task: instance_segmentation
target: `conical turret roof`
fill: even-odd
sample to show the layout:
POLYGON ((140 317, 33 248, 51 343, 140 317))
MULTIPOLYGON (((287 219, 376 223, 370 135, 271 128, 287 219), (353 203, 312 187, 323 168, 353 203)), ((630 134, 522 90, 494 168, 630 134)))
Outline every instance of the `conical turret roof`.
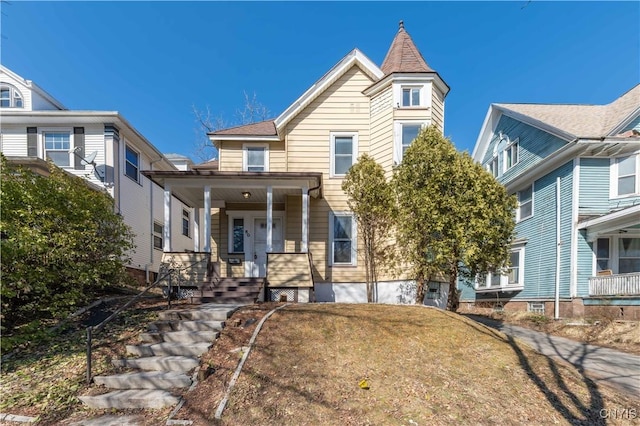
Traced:
POLYGON ((381 67, 381 69, 386 76, 392 73, 435 72, 426 62, 414 43, 410 36, 404 28, 404 24, 401 20, 399 24, 399 29, 389 49, 381 67))

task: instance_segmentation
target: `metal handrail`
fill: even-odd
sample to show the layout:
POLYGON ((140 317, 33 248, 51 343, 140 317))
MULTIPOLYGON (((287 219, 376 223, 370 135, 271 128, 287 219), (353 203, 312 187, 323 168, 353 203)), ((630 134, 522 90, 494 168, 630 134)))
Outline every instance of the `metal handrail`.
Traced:
MULTIPOLYGON (((87 338, 87 348, 86 352, 87 358, 87 366, 86 377, 88 385, 92 382, 92 341, 94 333, 98 333, 103 330, 106 325, 111 321, 120 313, 126 309, 139 299, 146 293, 161 282, 166 278, 171 276, 174 272, 187 270, 208 259, 203 259, 183 268, 171 268, 165 273, 161 275, 151 284, 125 304, 119 308, 108 317, 96 326, 89 326, 86 328, 87 338)), ((169 280, 168 297, 167 296, 168 302, 167 308, 171 310, 171 280, 169 280)))

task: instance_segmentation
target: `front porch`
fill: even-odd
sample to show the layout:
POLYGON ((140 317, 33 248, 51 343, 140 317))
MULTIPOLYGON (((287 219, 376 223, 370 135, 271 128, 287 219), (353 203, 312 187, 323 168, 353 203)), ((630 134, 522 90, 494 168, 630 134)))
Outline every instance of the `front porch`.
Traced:
POLYGON ((640 272, 635 272, 623 274, 594 276, 589 278, 589 296, 640 296, 640 272))
POLYGON ((229 172, 192 170, 177 172, 142 172, 164 188, 164 217, 162 239, 163 253, 179 260, 184 269, 201 254, 208 258, 205 276, 190 284, 192 296, 200 301, 215 302, 234 296, 250 297, 254 300, 282 300, 306 302, 313 298, 313 267, 309 245, 310 198, 321 198, 322 173, 252 172, 229 172), (181 253, 178 257, 172 250, 172 232, 180 229, 174 222, 181 215, 172 209, 171 200, 173 195, 193 208, 193 252, 181 253))

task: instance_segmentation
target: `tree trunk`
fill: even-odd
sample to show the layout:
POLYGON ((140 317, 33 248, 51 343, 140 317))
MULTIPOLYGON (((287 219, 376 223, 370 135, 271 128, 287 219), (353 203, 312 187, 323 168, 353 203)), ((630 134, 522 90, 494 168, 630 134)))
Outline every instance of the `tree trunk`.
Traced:
POLYGON ((422 305, 424 300, 425 294, 425 283, 424 274, 419 274, 416 280, 416 304, 422 305))
POLYGON ((458 269, 457 265, 451 267, 449 273, 449 288, 447 304, 447 310, 454 312, 457 310, 459 301, 459 296, 457 288, 457 283, 458 269))

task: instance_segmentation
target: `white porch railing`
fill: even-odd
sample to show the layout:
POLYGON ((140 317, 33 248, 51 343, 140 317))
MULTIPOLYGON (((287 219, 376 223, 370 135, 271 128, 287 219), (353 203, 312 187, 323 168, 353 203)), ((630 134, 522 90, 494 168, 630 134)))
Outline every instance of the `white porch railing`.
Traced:
POLYGON ((640 272, 635 272, 633 273, 621 274, 606 276, 589 277, 589 296, 621 296, 640 295, 640 272))

